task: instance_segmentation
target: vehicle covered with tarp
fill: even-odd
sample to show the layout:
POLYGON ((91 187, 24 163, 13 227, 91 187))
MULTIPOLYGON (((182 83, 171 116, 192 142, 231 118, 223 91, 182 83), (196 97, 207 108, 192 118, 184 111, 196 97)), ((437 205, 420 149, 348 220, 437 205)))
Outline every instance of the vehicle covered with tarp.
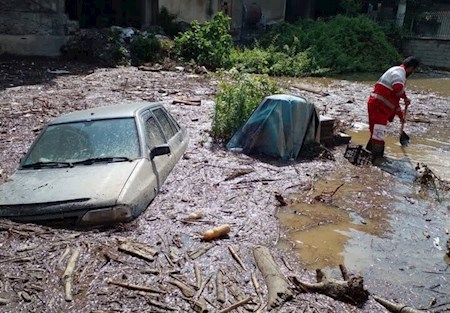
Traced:
POLYGON ((233 136, 227 144, 228 149, 241 152, 248 155, 264 155, 284 160, 295 159, 299 156, 302 149, 305 145, 313 143, 319 143, 320 139, 320 121, 318 112, 314 104, 303 97, 284 94, 267 96, 254 111, 244 124, 233 136))

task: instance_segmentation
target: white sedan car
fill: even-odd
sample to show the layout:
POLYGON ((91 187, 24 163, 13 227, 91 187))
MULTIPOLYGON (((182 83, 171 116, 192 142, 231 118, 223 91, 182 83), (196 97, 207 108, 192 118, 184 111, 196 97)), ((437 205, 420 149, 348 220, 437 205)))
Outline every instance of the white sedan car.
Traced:
POLYGON ((18 169, 7 182, 0 186, 0 216, 16 221, 31 222, 69 223, 79 225, 106 224, 131 221, 145 210, 157 194, 160 187, 186 150, 189 138, 186 129, 180 126, 161 103, 142 102, 95 108, 71 113, 56 118, 45 127, 22 160, 18 169))

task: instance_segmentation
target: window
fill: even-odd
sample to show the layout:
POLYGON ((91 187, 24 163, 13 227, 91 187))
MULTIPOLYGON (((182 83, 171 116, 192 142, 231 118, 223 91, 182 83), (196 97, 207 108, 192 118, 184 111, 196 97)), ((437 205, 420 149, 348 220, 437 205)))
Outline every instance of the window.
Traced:
POLYGON ((77 122, 51 125, 47 127, 34 145, 27 158, 23 164, 29 164, 37 162, 72 162, 81 161, 90 158, 113 157, 126 157, 133 159, 140 157, 139 141, 135 121, 133 118, 120 118, 116 119, 111 119, 77 122))
POLYGON ((159 108, 153 111, 153 112, 160 123, 164 134, 167 139, 168 140, 174 136, 177 133, 178 129, 171 119, 169 118, 167 114, 163 109, 159 108))
POLYGON ((159 126, 154 116, 150 116, 145 122, 146 134, 147 145, 151 148, 152 148, 159 145, 165 144, 166 142, 159 126))

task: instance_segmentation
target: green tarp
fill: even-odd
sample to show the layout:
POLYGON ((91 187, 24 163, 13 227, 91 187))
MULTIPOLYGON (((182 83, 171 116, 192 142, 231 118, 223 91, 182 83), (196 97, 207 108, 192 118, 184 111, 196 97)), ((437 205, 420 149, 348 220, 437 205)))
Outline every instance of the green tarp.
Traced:
POLYGON ((306 144, 320 141, 320 127, 319 115, 313 103, 302 97, 284 94, 267 96, 255 110, 246 122, 233 136, 227 145, 227 149, 241 151, 248 155, 264 155, 285 160, 294 159, 298 157, 302 147, 306 144))

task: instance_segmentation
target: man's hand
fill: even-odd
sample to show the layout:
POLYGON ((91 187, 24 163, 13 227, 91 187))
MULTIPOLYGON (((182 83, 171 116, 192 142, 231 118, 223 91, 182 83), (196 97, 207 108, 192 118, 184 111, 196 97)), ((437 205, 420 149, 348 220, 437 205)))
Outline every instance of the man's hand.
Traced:
POLYGON ((410 105, 411 101, 409 98, 404 98, 404 100, 405 108, 406 108, 410 105))

